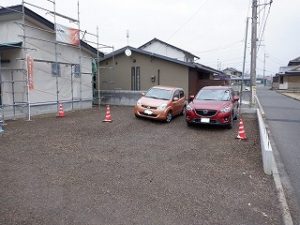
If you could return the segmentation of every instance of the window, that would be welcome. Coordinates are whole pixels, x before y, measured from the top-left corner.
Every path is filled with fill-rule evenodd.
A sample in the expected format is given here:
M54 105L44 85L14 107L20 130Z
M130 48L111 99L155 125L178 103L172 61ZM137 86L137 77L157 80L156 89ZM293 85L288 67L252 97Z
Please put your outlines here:
M54 76L61 76L60 64L58 63L53 63L51 64L52 74Z
M181 90L179 92L180 99L184 97L185 95L184 96L184 92L185 91Z
M176 90L174 93L174 94L173 98L177 97L179 100L179 90Z
M75 64L71 66L72 73L74 76L75 77L80 77L80 65L79 64Z
M135 67L131 67L131 90L135 90L135 85L136 87L135 82L136 82L135 75Z
M140 67L136 67L136 90L140 90Z
M197 94L196 99L199 100L211 100L222 101L226 101L230 100L231 96L231 94L229 90L225 90L219 89L221 90L215 89L203 89Z
M173 91L159 88L151 88L145 95L146 97L158 99L169 100L172 98L172 92Z
M283 84L284 82L283 76L280 76L280 84Z
M1 83L0 84L0 104L2 107L2 96Z
M97 83L96 75L93 75L92 80L93 85L93 89L97 89L96 81Z
M141 89L140 82L140 67L131 67L131 90L139 90Z

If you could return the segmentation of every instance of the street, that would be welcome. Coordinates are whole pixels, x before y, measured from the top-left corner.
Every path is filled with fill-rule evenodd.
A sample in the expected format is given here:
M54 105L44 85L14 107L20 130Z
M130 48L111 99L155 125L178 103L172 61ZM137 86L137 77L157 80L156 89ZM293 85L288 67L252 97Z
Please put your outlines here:
M261 104L265 112L266 119L268 124L275 143L278 150L280 154L280 157L285 168L285 170L288 176L299 206L300 200L300 137L300 101L284 96L280 94L275 91L270 90L266 87L259 87L257 90L257 94Z

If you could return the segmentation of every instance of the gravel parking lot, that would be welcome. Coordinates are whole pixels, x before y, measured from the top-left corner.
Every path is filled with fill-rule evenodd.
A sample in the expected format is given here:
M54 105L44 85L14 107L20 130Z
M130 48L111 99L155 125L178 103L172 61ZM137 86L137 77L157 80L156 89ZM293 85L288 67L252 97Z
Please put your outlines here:
M281 217L272 177L264 175L261 162L257 121L253 118L244 116L244 124L249 141L240 141L236 139L238 124L231 130L220 127L187 127L183 117L176 118L169 124L134 118L132 107L120 107L112 106L111 110L113 123L103 123L104 109L100 111L96 108L79 112L67 113L65 118L56 118L52 115L34 118L32 122L21 120L8 122L4 134L0 135L0 179L0 224L9 224L109 225L154 225L231 224L248 225L275 224L282 224Z

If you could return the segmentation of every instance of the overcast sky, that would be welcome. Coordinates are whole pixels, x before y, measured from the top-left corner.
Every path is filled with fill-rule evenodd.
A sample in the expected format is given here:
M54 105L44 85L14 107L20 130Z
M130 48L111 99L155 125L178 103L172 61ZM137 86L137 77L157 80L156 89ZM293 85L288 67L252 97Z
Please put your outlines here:
M200 57L199 63L219 69L230 67L242 70L243 52L245 36L246 18L251 16L251 0L129 0L92 0L86 1L80 0L80 21L81 29L96 34L96 27L99 26L99 42L116 48L121 48L127 45L126 30L129 30L129 46L138 47L155 37L192 53ZM300 0L273 0L264 33L259 50L257 65L257 74L263 74L263 58L266 53L266 75L277 73L280 66L286 66L289 60L300 56L300 12ZM77 0L56 0L56 11L77 19ZM258 29L261 34L264 18L269 10L269 6L260 6L259 11L259 20ZM28 2L53 10L52 4L45 0L28 0ZM251 19L249 26L246 72L249 72L251 28ZM1 6L20 4L21 0L1 0ZM33 7L26 5L48 19L54 21L50 16ZM58 20L63 24L72 26L65 20ZM262 4L270 0L258 0ZM102 51L110 51L108 48ZM90 40L92 38L85 36Z

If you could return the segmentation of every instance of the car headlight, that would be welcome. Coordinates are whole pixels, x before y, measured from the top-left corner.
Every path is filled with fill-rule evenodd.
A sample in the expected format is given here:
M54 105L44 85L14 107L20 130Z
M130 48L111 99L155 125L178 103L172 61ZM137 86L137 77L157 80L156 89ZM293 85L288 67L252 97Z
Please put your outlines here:
M138 100L137 103L137 105L141 105L141 100Z
M226 106L220 111L223 113L227 113L231 111L231 107L230 106Z
M167 104L165 103L163 104L158 107L158 110L164 110L167 106Z
M186 106L186 111L191 111L192 109L193 108L189 105Z

